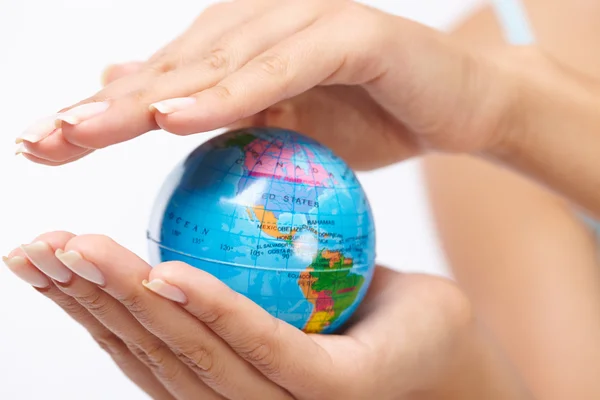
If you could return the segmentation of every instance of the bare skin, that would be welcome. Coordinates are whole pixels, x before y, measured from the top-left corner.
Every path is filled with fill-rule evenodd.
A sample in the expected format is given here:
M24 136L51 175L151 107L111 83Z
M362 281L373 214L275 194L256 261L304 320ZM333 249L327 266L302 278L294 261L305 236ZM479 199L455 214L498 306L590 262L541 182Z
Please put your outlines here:
M598 141L597 94L588 76L570 70L536 48L525 52L504 48L498 53L472 51L458 35L453 39L410 22L346 1L277 2L272 0L241 0L222 4L203 13L190 30L146 62L94 95L35 125L17 139L22 153L31 161L52 165L69 163L98 149L125 141L159 127L176 134L191 134L257 120L265 124L289 127L322 139L357 168L374 168L432 151L474 153L503 162L600 214L600 169L595 151ZM411 371L436 382L416 389L414 379L403 389L406 394L427 394L434 398L514 399L528 396L477 324L467 317L464 330L442 329L439 337L455 339L442 350L452 350L441 374L424 375L419 363L395 371ZM165 389L176 398L186 398L202 389L213 396L242 397L253 383L260 385L256 393L294 394L299 383L277 369L263 375L270 379L255 379L256 371L250 367L244 387L230 386L213 376L198 377L195 363L189 371L181 365L179 345L166 333L172 322L142 320L143 327L165 340L160 346L181 374L164 376L155 390ZM25 250L47 253L44 261L15 250L5 262L38 282L47 278L35 274L58 264L48 249L56 236L50 235ZM108 287L92 288L126 315L139 315L140 302L128 302L119 289L140 291L139 279L148 273L148 266L139 264L139 273L127 288L110 285L111 263L103 258L94 260L107 276ZM597 299L586 297L568 314L576 321L589 321ZM536 391L559 392L538 387L547 376L529 374L514 349L505 346ZM590 392L582 365L593 366L586 360L578 364L572 366L587 397ZM217 348L240 368L245 365L233 352L237 344ZM105 321L124 342L131 341L131 330ZM589 294L581 285L595 282L593 275L571 274L582 279L572 287ZM567 140L561 127L566 123L578 124L572 140ZM361 393L343 385L336 385L343 399L346 390L362 398L379 393ZM576 331L585 343L597 329L592 326ZM139 352L142 363L156 352L153 344ZM295 24L277 24L277 30L267 32L262 27L286 20L291 15ZM481 238L481 229L468 230L468 224L463 231L472 233L474 241ZM182 321L200 328L205 321L187 318ZM400 335L399 339L424 343L422 334L408 338ZM135 256L121 248L119 263ZM411 359L402 352L392 358L398 363ZM505 241L516 236L507 228L500 237ZM379 345L386 348L388 338L382 330ZM489 268L490 260L483 257L475 264ZM282 337L305 337L288 330ZM565 202L554 201L557 209L565 210ZM206 344L221 342L208 334ZM457 200L448 195L447 204L456 206ZM96 238L90 247L97 248L103 239ZM61 288L68 292L71 274ZM584 265L584 257L575 261L570 253L569 260ZM576 175L564 174L564 169L581 172ZM538 211L544 209L539 202L531 204ZM446 306L449 302L438 299L434 304ZM530 371L541 371L542 361ZM491 299L480 295L483 306ZM78 248L90 260L94 255ZM544 260L547 279L550 262ZM144 378L146 384L156 385L156 381ZM158 364L150 357L149 368ZM574 384L563 379L564 388ZM524 263L522 254L514 263ZM469 261L479 253L468 253ZM348 352L339 352L343 361ZM361 23L361 31L352 28ZM415 357L421 362L429 357Z
M498 339L538 399L600 398L600 388L596 373L600 368L600 274L595 237L576 215L576 207L562 197L542 186L516 173L474 157L450 155L436 155L425 158L424 168L441 240L458 281L475 305L476 313ZM545 1L526 1L541 45L545 51L581 72L596 78L600 77L600 54L595 50L600 32L600 7L597 2L583 0L554 2L551 8ZM503 46L501 33L489 8L468 20L455 31L454 36L476 48L492 51ZM580 178L574 174L569 177L574 180Z

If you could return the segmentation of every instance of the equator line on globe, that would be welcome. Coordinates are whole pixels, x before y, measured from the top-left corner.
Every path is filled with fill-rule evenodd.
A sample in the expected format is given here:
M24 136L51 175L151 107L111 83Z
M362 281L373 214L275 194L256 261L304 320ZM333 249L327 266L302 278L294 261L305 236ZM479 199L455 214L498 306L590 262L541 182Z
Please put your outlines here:
M292 131L272 128L248 128L222 134L200 145L170 173L162 187L156 201L147 235L152 265L167 261L179 260L211 273L234 290L251 299L274 316L310 333L332 333L342 327L361 302L371 282L375 261L375 231L371 209L365 194L353 171L328 148L311 139Z

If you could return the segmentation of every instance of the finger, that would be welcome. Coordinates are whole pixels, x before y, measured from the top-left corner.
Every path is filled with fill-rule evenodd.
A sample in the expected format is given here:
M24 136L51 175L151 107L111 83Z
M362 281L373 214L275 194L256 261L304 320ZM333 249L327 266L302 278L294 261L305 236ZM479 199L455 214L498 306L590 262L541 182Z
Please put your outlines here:
M197 52L199 48L204 48L217 40L225 33L261 12L268 4L268 0L257 0L214 5L207 9L196 21L192 27L177 39L158 52L136 72L128 74L110 82L98 93L61 110L56 114L43 118L36 122L17 138L17 143L23 140L34 143L42 142L55 128L56 123L61 126L68 142L86 148L100 148L129 139L158 128L149 110L147 105L129 104L124 111L119 111L119 107L114 108L110 107L112 101L133 92L133 97L141 95L152 81L161 75L178 67L185 61L182 57L182 49ZM73 123L58 119L66 114ZM43 158L44 143L41 143L39 158ZM198 47L193 41L203 40L205 45ZM92 106L92 113L88 104L100 104L100 106Z
M196 19L191 26L178 37L153 55L148 62L150 68L159 71L171 71L182 65L197 59L203 55L201 49L205 49L218 40L225 34L233 29L237 29L246 22L263 13L277 4L278 0L247 0L243 1L221 1L207 7Z
M169 67L167 71L159 75L144 87L125 96L111 100L110 109L102 116L86 122L77 127L64 127L65 135L70 142L86 147L97 148L130 139L147 131L149 123L156 124L150 106L154 103L168 98L186 96L215 85L229 74L243 66L249 60L274 45L281 40L313 23L330 2L311 2L317 6L308 7L304 2L285 2L237 27L211 44L202 41L202 47L193 47L196 53L195 60L177 68ZM189 51L190 44L185 44L185 51ZM269 26L269 32L265 33L265 26Z
M320 398L316 395L323 392L323 385L317 383L327 382L333 365L329 355L306 334L286 323L273 317L266 311L245 297L233 291L215 277L199 269L191 269L186 264L174 262L157 265L151 272L149 286L180 304L186 310L204 323L231 346L238 354L270 379L293 393L301 393L307 398Z
M18 248L10 253L8 257L2 257L5 263L12 272L27 283L38 289L38 291L61 307L65 312L88 331L92 337L111 357L128 378L153 398L169 400L173 398L145 365L140 362L120 339L105 327L74 299L57 289L47 276L30 263L22 249ZM69 238L71 234L64 232L56 232L43 235L36 239L42 240L47 239L57 245Z
M75 251L105 277L104 291L113 297L120 300L135 318L150 332L160 339L192 370L209 386L227 398L234 399L290 399L289 395L241 358L205 325L176 305L144 289L142 282L147 278L151 268L148 264L123 247L108 239L94 236L77 237L66 245L66 251Z
M37 158L27 157L33 161L39 161L43 164L58 165L62 163L71 162L79 158L71 158L61 162L44 162L36 158L45 159L45 139L58 125L63 127L63 132L68 142L84 148L100 148L129 139L158 128L147 106L130 107L125 117L117 111L109 110L110 101L131 93L137 93L147 87L150 82L162 74L178 66L182 60L181 55L183 47L196 51L198 47L187 48L187 44L194 45L190 40L191 36L200 36L207 43L213 43L226 32L253 17L269 4L269 0L256 0L215 5L208 8L196 21L188 31L157 53L137 72L124 76L109 83L100 91L94 95L61 110L57 113L40 119L29 127L17 138L16 142L40 143ZM65 123L58 118L70 113L70 119L74 124ZM100 105L89 108L88 104ZM108 115L99 118L104 112ZM201 33L193 31L201 29Z
M87 149L71 144L65 140L61 129L57 129L41 142L33 143L25 141L19 144L15 154L24 154L34 156L33 160L39 159L41 163L48 165L58 165L81 158L94 150Z
M262 112L235 122L225 127L229 130L235 130L243 128L254 127L262 127L266 126L266 112Z
M59 290L54 285L46 290L40 290L41 293L61 307L66 313L87 330L94 340L102 349L108 353L115 363L129 379L153 399L166 400L175 399L165 388L154 375L147 366L142 363L129 349L123 341L105 327L91 314L74 299Z
M143 62L129 62L125 63L110 65L102 72L101 82L104 87L111 83L123 77L139 72L142 68L144 64Z
M30 161L39 164L49 166L59 166L69 162L72 162L80 159L93 152L95 150L88 150L78 155L63 161L58 162L54 161L49 161L43 158L38 157L32 154L28 153L26 149L18 149L16 154L21 155Z
M209 131L257 113L272 105L301 93L317 85L339 83L349 85L366 83L384 73L384 65L380 65L381 55L381 36L386 27L379 19L363 17L363 7L353 4L346 7L347 11L335 13L335 17L325 16L312 25L257 56L240 69L214 86L185 99L169 99L155 106L157 111L156 120L160 127L170 132L181 134ZM348 31L347 24L360 23L364 26L359 30ZM360 47L360 52L352 51Z
M47 274L53 275L58 289L74 299L86 309L108 329L121 339L135 356L148 367L165 388L176 398L194 398L194 396L203 395L208 399L215 399L220 398L197 378L194 373L171 352L164 343L146 330L131 314L126 307L98 287L103 284L103 277L85 263L76 265L78 272L85 271L87 277L95 282L81 278L64 265L55 255L55 250L59 256L61 247L66 247L78 237L71 237L68 241L55 235L22 247L25 254L31 263ZM128 299L131 304L135 304L136 298Z

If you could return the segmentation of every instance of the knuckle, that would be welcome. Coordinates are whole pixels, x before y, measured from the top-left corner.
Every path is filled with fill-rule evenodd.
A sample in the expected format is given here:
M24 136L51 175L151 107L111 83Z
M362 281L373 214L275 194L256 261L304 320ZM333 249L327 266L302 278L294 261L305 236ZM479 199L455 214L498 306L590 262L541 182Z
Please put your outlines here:
M209 51L207 55L203 58L203 62L209 69L217 71L227 71L231 63L231 57L230 53L223 48L219 47Z
M277 54L267 54L257 59L260 69L268 75L278 77L282 77L286 76L289 70L289 59L283 55Z
M163 342L154 338L139 341L137 344L130 345L131 352L150 368L159 373L164 368L167 352L170 351Z
M103 291L98 290L94 290L90 292L85 294L74 296L79 303L93 314L97 316L101 316L106 315L110 312L113 307L107 300L106 296Z
M152 62L147 65L145 69L145 72L155 76L160 75L166 74L174 71L178 69L186 63L183 53L175 53L180 55L178 56L173 56L171 53L167 56L163 56Z
M242 357L261 370L270 376L277 374L280 369L280 361L276 347L276 342L273 338L278 334L280 327L280 323L276 320L273 328L268 330L256 337L248 341L238 352Z
M120 301L131 313L137 316L145 314L147 310L144 300L140 294L135 293L127 296L123 297Z
M206 379L209 379L216 384L221 378L221 374L220 370L216 368L216 363L214 362L213 351L205 347L201 346L184 352L180 352L176 353L177 357L189 368L195 372L199 376Z
M219 98L224 101L228 101L234 98L232 91L227 87L223 85L217 85L212 88L212 92Z
M214 330L220 331L227 326L227 323L231 314L231 310L225 307L220 305L213 304L208 306L206 311L205 311L199 316L200 320L201 320L211 326Z
M165 360L166 355L169 350L165 343L159 340L153 340L144 345L144 351L149 359L153 362L157 364L161 364L162 365Z
M141 88L131 92L130 97L133 102L137 104L147 104L152 102L151 99L152 92L149 88L145 87L146 88Z
M53 300L68 314L75 317L85 315L86 311L82 306L77 300L70 296L60 296L62 297Z
M210 326L210 328L218 334L222 335L228 332L231 321L235 320L235 316L236 304L240 296L237 292L233 292L227 299L221 299L218 301L213 301L205 305L203 312L198 315L198 318L203 322Z
M108 333L103 335L93 337L94 341L106 352L113 358L118 358L124 356L129 350L121 340L115 335L111 333Z

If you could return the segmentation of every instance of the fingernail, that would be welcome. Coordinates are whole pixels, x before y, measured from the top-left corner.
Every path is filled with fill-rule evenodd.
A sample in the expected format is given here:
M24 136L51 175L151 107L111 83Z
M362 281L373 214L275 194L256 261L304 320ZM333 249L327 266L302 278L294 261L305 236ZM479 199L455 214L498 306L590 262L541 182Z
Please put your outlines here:
M15 155L18 155L24 153L29 153L26 148L23 142L21 142L17 147L16 152L15 150Z
M2 257L2 260L7 267L18 277L30 285L41 289L49 287L51 283L49 279L42 273L38 270L30 266L26 259L20 256L15 256L10 258L6 257Z
M69 251L65 252L60 249L56 249L55 255L60 261L72 271L81 277L91 282L101 286L105 285L106 281L101 271L92 263L84 259L81 254L75 251Z
M76 125L82 122L100 114L107 110L109 106L109 102L93 102L80 105L62 113L56 115L55 120L55 127L60 127L64 121L65 122L71 125Z
M72 277L72 272L61 262L56 258L52 249L47 243L39 241L28 245L22 245L21 248L25 253L32 264L36 266L41 271L53 279L62 283L67 283Z
M150 107L150 111L155 110L162 114L169 114L184 109L193 105L196 101L196 99L192 97L185 97L183 98L174 98L151 104Z
M56 129L55 122L57 114L53 114L53 115L43 118L35 122L26 129L21 135L16 138L15 143L19 144L25 141L32 143L36 143L42 140L52 134Z
M155 279L149 282L145 279L142 283L146 288L159 295L173 301L183 304L187 303L187 297L183 291L177 287L169 284L160 279Z

